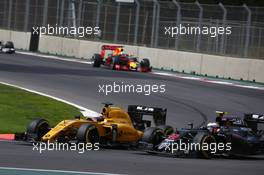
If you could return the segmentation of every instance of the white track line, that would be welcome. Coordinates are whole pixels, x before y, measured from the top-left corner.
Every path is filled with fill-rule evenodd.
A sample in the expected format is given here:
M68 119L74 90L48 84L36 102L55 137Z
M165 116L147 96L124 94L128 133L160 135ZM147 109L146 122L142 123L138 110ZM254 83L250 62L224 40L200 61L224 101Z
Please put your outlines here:
M46 55L38 53L27 52L17 51L16 53L27 55L29 55L34 56L47 58L59 60L63 61L74 62L80 63L87 64L91 65L93 62L85 60L76 59L72 58L64 58L57 56L50 55Z
M157 71L151 73L154 74L173 77L184 79L193 80L204 82L212 83L216 84L220 84L225 85L238 87L247 88L251 89L264 90L264 87L255 86L251 85L244 85L236 84L231 82L221 81L210 80L203 78L187 76L181 76L171 73L161 72L159 71L155 72ZM79 59L69 58L64 58L57 56L52 56L39 53L26 52L18 51L16 52L18 53L28 55L53 59L64 61L81 63L84 64L88 64L90 65L94 62L90 61L80 61Z
M153 72L153 74L160 75L168 76L172 77L176 77L176 78L192 80L204 82L216 84L220 84L225 85L239 87L253 89L264 90L264 87L255 86L251 85L247 85L237 84L231 82L223 81L210 80L205 78L194 77L188 76L182 76L176 75L172 73L155 72Z
M3 170L9 170L24 171L39 172L43 172L58 173L63 173L76 174L80 174L95 175L117 175L119 174L104 173L90 172L74 171L57 170L39 169L34 169L26 168L22 168L6 167L0 167L0 173L2 169Z
M37 91L29 89L16 85L0 81L0 83L6 85L21 89L29 92L37 94L43 96L59 101L70 105L75 107L79 109L80 109L80 112L84 115L82 116L93 117L98 117L100 114L96 112L84 107L68 101L66 100L64 100L60 98L53 96Z

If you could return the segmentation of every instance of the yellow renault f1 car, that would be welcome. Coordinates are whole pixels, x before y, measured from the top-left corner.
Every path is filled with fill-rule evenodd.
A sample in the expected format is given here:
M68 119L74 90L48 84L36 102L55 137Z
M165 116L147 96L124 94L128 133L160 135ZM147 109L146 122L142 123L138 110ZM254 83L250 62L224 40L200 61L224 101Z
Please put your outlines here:
M75 117L74 119L64 120L57 124L55 127L51 128L45 119L34 119L28 126L26 134L27 140L33 141L52 142L64 142L75 141L85 143L92 143L109 144L113 143L122 144L135 144L142 140L154 144L159 141L163 137L165 133L168 134L173 132L173 128L165 125L166 117L166 109L149 107L136 105L129 105L127 112L118 107L111 106L111 103L104 103L104 106L99 117ZM151 121L142 119L144 115L152 115L155 127L151 127Z

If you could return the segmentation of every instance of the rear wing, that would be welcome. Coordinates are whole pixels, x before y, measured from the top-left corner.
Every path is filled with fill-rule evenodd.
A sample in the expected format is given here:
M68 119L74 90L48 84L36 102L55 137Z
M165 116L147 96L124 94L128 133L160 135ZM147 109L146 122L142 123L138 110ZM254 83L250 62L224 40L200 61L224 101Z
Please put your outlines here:
M117 45L102 45L101 49L104 50L115 50L119 48L123 48L125 46Z
M123 52L124 49L122 48L125 46L111 45L102 45L101 48L101 53L100 54L101 58L104 58L105 54L106 49L107 50L110 50L119 52Z
M256 132L259 131L264 131L264 115L262 114L263 115L257 114L244 114L244 120L247 124L249 128L250 128L254 131Z
M128 113L133 123L135 128L140 130L144 130L146 127L150 127L151 125L151 121L147 120L144 120L143 117L145 115L149 115L153 116L154 125L157 126L166 124L166 118L167 110L166 108L162 108L150 107L138 105L129 105L128 108Z

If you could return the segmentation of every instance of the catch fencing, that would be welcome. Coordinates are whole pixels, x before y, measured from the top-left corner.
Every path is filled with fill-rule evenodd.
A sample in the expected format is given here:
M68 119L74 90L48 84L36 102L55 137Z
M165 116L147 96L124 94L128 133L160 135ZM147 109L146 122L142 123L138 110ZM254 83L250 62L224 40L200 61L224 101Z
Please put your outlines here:
M81 39L124 44L143 46L168 49L173 49L182 51L195 52L210 54L264 59L264 7L232 6L226 6L222 4L206 5L197 3L180 3L175 0L168 1L148 0L134 0L134 3L129 3L117 2L113 0L0 0L0 28L21 31L32 31L32 27L37 26L64 26L69 27L88 26L100 28L100 35L86 35ZM213 29L224 28L230 27L232 33L215 35L194 33L171 35L165 32L167 28L174 29L179 26L192 27L194 29L201 28ZM65 35L62 37L77 37L73 35Z

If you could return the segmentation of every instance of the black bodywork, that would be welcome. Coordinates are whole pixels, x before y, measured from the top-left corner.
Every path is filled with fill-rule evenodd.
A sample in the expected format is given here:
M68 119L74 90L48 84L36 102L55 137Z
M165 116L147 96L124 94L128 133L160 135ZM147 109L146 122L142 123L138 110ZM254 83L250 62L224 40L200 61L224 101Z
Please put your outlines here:
M163 154L171 156L182 157L195 157L210 158L214 156L249 156L256 155L264 153L264 138L263 134L264 122L264 115L246 114L243 119L237 117L229 116L222 117L220 125L211 126L207 126L199 128L185 128L177 130L176 132L163 139L163 141L156 145L148 145L147 152L154 154ZM180 143L184 143L195 144L214 143L217 145L221 144L224 145L224 149L218 149L218 148L213 151L209 151L200 149L196 150L191 149L181 150L177 149L177 150L172 151L173 146L181 144Z

